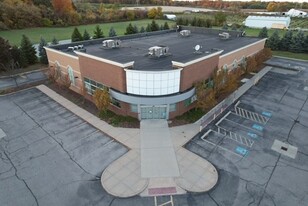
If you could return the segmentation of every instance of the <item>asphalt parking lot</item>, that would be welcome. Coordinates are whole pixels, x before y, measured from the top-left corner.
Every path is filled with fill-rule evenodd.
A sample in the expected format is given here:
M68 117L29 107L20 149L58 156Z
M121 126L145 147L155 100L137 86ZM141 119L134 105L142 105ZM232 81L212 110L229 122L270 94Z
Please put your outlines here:
M12 95L0 97L0 128L5 132L6 136L0 139L0 205L95 205L103 199L109 203L114 198L110 196L102 189L99 178L104 168L116 159L128 151L128 149L97 130L64 108L36 89L30 89Z
M218 169L219 177L217 185L208 193L191 193L184 195L174 196L174 205L186 206L243 205L271 205L288 206L305 205L308 201L308 99L308 68L296 74L292 75L270 72L264 76L257 85L253 87L241 97L239 103L230 107L217 120L186 144L186 148L211 162ZM36 89L32 88L10 95L0 96L0 205L8 206L31 205L70 205L135 206L154 205L153 198L146 198L137 196L130 198L118 198L107 194L102 187L99 179L104 169L112 162L127 152L127 148L90 125ZM282 149L280 153L271 148L276 139L289 145L297 148L295 159L286 155L286 151ZM158 202L162 202L168 198L160 197ZM207 134L208 129L213 130ZM228 132L229 138L224 134Z
M192 139L185 147L208 160L218 168L220 180L216 187L208 193L215 201L219 205L275 205L284 206L307 205L308 199L308 129L308 69L293 75L269 72L253 87L241 97L238 104L234 104L200 134ZM279 147L279 152L271 148L276 139L288 145ZM297 150L295 159L287 155ZM222 182L228 182L226 187ZM307 61L303 66L308 67ZM207 132L210 128L212 132ZM224 192L224 197L220 194Z
M81 119L54 101L37 89L33 88L9 95L0 96L0 128L4 131L5 135L0 131L0 206L51 205L69 205L76 206L80 205L123 206L135 206L154 205L154 199L150 197L117 198L108 194L103 188L99 179L104 169L112 162L127 152L127 148L116 142ZM216 205L207 193L195 194L190 194L175 196L173 200L175 205L191 206ZM167 197L159 197L158 202L168 201ZM227 186L228 182L222 182L221 185Z

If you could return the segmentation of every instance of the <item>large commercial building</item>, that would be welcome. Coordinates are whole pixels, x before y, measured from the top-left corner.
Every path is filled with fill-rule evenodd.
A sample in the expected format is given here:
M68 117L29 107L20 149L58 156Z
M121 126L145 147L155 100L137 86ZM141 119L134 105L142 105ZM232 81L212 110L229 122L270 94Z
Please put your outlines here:
M216 67L226 69L236 68L247 57L256 53L264 48L265 39L242 37L239 32L231 32L218 35L219 31L200 28L187 27L180 31L173 30L139 34L109 39L99 39L68 44L53 46L46 48L50 67L54 68L61 74L65 73L69 75L72 84L70 88L75 91L81 93L81 88L86 88L87 98L92 99L93 92L98 88L108 88L112 99L110 109L118 114L134 116L140 119L149 119L153 118L170 119L182 114L195 106L194 101L196 100L194 84L199 81L208 79Z

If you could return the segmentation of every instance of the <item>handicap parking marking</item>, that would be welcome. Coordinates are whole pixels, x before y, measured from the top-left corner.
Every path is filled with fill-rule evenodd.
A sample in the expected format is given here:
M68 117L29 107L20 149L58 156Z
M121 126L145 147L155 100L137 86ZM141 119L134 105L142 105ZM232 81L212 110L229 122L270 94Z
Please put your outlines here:
M258 137L258 135L252 132L248 132L247 135L252 138L257 139Z
M263 111L262 114L263 115L270 118L271 116L272 118L272 113L271 112Z
M263 131L263 127L257 124L253 124L252 128L262 132Z
M237 145L235 152L239 154L244 156L248 154L248 150L242 147L238 146Z

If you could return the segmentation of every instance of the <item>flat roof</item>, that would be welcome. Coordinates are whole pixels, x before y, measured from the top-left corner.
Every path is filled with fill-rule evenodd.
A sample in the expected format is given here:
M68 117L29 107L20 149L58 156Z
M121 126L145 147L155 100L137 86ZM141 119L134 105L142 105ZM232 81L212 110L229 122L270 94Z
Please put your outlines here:
M172 69L172 61L184 63L209 55L222 49L224 54L256 42L260 40L260 38L245 37L233 38L227 40L223 40L219 38L218 34L212 34L191 32L190 37L183 37L174 31L175 32L160 33L160 34L134 38L127 38L121 41L121 47L113 49L103 49L102 44L103 39L98 43L94 44L84 45L87 54L102 58L123 64L134 61L134 70L147 70L149 71L166 70ZM168 46L170 55L158 58L148 57L148 49L154 46ZM75 53L71 51L67 51L67 47L62 47L61 51L67 53L75 55ZM196 45L203 46L197 54L194 49Z

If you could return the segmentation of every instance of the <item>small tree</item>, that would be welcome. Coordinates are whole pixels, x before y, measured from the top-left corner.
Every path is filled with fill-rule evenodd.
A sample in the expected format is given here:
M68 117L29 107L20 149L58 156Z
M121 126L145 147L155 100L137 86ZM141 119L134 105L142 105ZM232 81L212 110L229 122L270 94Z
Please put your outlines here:
M48 46L47 42L41 37L40 42L38 47L39 55L39 59L42 64L48 64L48 60L45 48L43 47Z
M303 52L304 52L305 38L303 31L298 31L298 33L293 37L292 42L290 46L290 51L298 53Z
M203 81L201 82L199 82L195 85L197 98L197 108L200 108L201 110L206 112L215 106L217 102L215 98L215 93L214 89L210 88L207 88L207 87Z
M279 50L280 42L280 38L277 30L276 30L267 41L266 43L267 47L271 48L273 50Z
M55 45L59 44L58 40L54 37L53 38L51 42L51 45Z
M116 32L112 26L109 31L109 37L113 37L117 36Z
M60 79L59 77L57 81L57 82L59 86L67 89L71 86L71 81L68 74L64 74L66 75L61 75Z
M20 49L21 53L21 63L23 67L36 63L37 60L36 51L28 37L24 35L22 35L21 45Z
M165 22L163 28L165 30L169 30L170 29L168 24L169 23Z
M152 20L151 25L150 24L151 31L158 31L159 29L159 25L154 21L156 20Z
M151 32L152 30L151 31L151 26L152 25L148 24L147 23L146 32Z
M307 53L308 53L308 36L307 34L304 42L304 52Z
M98 24L95 28L94 32L93 39L104 38L104 36L103 32L99 26Z
M134 31L135 33L139 33L139 29L138 29L137 25L134 25Z
M236 24L232 24L231 30L236 31L237 29L237 25Z
M125 35L134 34L135 34L135 30L131 23L130 22L126 29Z
M283 37L280 41L280 50L287 51L288 51L292 42L293 32L290 30L286 32Z
M227 15L222 12L218 12L214 14L216 15L214 17L216 25L217 26L222 26L225 21L226 23L226 19L227 17L225 16Z
M238 83L239 74L240 74L237 70L237 69L232 70L234 71L229 72L226 79L224 88L224 92L229 93L235 91L238 87L239 81Z
M257 62L254 56L250 57L247 58L246 71L248 73L256 71L257 67Z
M213 83L214 84L213 87L216 97L218 97L223 91L225 79L227 73L228 72L222 69L218 70L218 68L214 68L216 69L214 70L212 75Z
M96 89L93 96L94 102L96 106L100 112L106 112L110 104L110 100L109 91L108 93L107 89Z
M268 29L265 27L263 27L262 30L260 30L258 37L261 38L267 38L268 36Z
M142 25L139 32L142 33L144 33L146 31L144 27Z
M86 31L88 30L84 30L83 36L83 40L90 40L90 34Z
M0 39L0 70L6 70L6 65L8 65L12 59L11 53L10 48L11 50L11 47L8 41L4 39L1 36ZM1 65L3 65L3 69L2 67Z
M75 27L73 32L71 36L71 41L73 42L82 41L83 39L83 38L77 27Z

